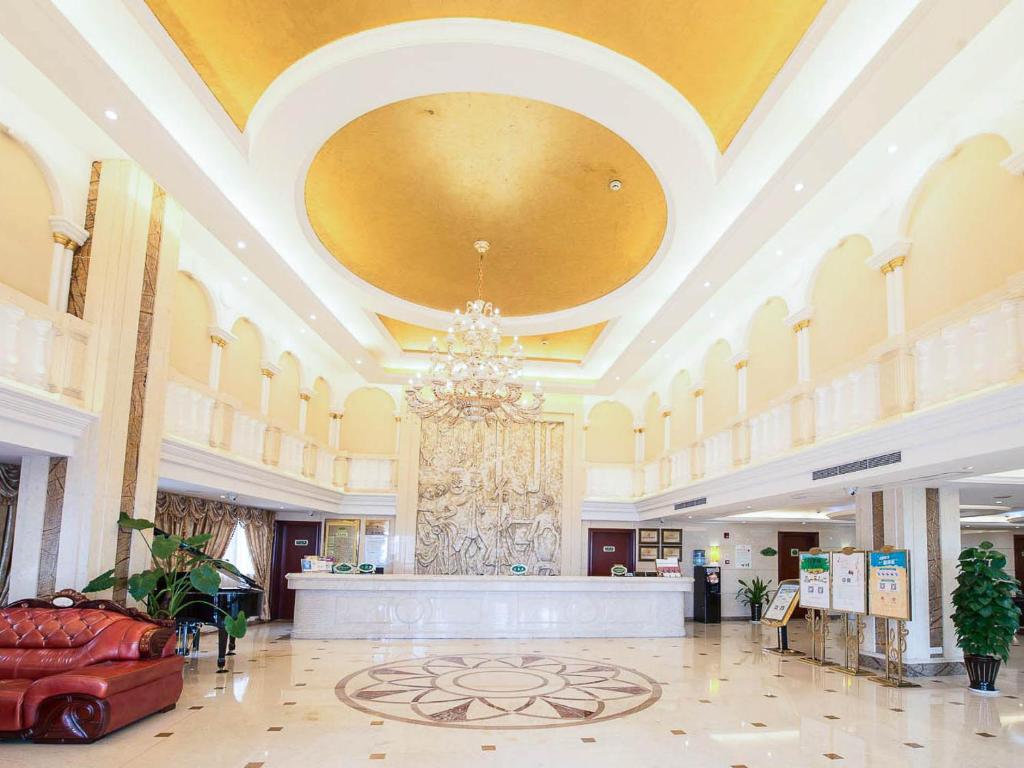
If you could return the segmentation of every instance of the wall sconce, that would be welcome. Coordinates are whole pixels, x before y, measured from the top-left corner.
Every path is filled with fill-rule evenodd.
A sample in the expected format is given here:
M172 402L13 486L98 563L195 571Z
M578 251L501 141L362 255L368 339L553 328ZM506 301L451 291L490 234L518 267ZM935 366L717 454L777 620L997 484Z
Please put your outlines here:
M718 565L720 561L720 546L716 544L709 545L708 556L709 564Z

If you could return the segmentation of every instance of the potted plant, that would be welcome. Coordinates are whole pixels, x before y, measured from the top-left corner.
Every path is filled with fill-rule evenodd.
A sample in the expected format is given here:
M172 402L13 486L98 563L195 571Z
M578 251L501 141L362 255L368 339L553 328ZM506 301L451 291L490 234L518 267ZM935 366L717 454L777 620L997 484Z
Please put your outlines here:
M739 582L740 587L736 594L737 600L750 607L752 623L760 623L763 608L770 600L769 588L771 583L770 578L767 582L756 576L748 583L740 578Z
M1013 600L1021 584L1005 572L1006 558L985 540L978 548L965 548L959 556L957 586L953 592L952 599L955 609L952 617L959 645L963 652L972 690L979 692L996 692L995 681L1002 661L1008 661L1010 644L1019 625L1020 609Z
M201 534L183 539L179 536L157 533L151 540L143 538L152 555L150 568L119 580L111 569L93 579L82 591L87 593L104 591L124 584L134 599L145 604L147 613L153 618L174 620L185 607L197 603L205 603L224 615L224 627L230 637L243 638L248 624L244 611L233 617L209 601L190 598L190 592L194 590L212 597L219 593L220 579L216 566L237 575L239 571L230 563L206 554L204 549L212 534ZM129 517L122 513L118 522L119 528L132 531L142 531L155 528L154 524L148 520ZM182 544L188 545L189 549L182 548Z

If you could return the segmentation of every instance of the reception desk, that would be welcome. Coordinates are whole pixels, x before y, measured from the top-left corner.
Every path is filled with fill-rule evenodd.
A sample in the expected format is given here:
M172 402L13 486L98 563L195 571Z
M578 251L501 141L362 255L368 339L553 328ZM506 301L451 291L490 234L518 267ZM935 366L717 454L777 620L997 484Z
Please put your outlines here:
M287 574L288 586L295 591L293 637L302 639L520 638L657 637L684 637L684 593L693 591L693 578L510 576L349 575L324 573Z

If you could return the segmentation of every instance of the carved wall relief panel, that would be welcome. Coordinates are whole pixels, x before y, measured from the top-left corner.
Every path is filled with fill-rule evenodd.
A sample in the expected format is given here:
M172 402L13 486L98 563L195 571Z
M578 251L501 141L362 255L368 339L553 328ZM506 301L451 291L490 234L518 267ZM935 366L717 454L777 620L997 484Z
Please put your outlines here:
M430 419L421 423L415 557L417 574L508 575L512 564L525 563L528 575L558 575L561 571L561 523L564 471L563 457L565 428L562 422L499 425L465 422L449 425Z

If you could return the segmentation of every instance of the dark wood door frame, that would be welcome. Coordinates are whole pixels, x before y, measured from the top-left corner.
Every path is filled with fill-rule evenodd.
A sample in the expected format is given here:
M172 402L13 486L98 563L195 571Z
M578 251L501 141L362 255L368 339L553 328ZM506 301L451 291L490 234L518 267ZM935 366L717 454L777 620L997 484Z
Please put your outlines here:
M777 577L778 582L783 581L783 576L782 572L784 559L789 557L788 550L790 546L783 541L788 537L799 537L808 540L813 540L813 545L807 549L819 546L820 542L820 532L803 530L799 531L785 531L779 530L777 536L778 548ZM799 618L804 616L805 610L798 607L792 615ZM799 570L794 574L785 578L799 578Z
M315 538L312 549L316 553L320 553L320 539L322 531L322 523L315 520L276 520L274 526L274 533L271 574L269 587L271 591L270 596L270 610L271 618L275 619L281 617L281 606L282 590L278 587L283 581L284 555L287 544L286 531L289 524L315 525Z
M635 571L636 543L636 533L635 529L616 528L588 528L587 547L587 570L589 575L592 569L593 541L593 534L600 533L628 534L630 541L628 549L628 562L624 564L631 573Z

